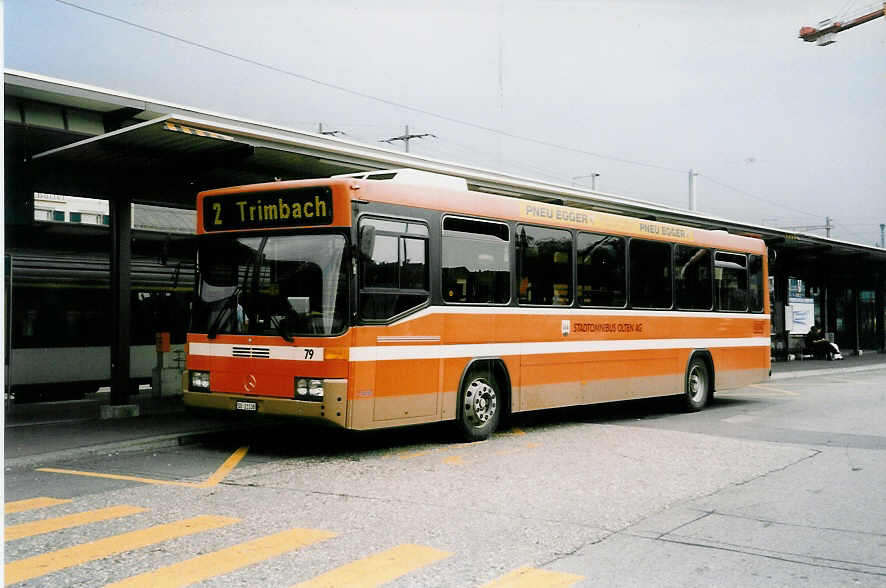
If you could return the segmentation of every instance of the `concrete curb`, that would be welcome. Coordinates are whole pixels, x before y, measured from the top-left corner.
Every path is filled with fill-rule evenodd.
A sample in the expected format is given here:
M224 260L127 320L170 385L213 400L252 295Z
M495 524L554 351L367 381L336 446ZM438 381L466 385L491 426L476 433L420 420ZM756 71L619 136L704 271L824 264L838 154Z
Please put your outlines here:
M203 431L186 432L124 440L51 452L18 457L4 460L4 469L7 471L15 469L25 469L47 464L68 461L105 454L133 452L148 450L161 449L199 443L217 435L231 432L236 429L223 428Z
M785 380L806 377L863 372L881 369L886 369L886 363L880 363L871 365L847 367L848 368L827 368L778 373L773 373L770 377L770 381Z

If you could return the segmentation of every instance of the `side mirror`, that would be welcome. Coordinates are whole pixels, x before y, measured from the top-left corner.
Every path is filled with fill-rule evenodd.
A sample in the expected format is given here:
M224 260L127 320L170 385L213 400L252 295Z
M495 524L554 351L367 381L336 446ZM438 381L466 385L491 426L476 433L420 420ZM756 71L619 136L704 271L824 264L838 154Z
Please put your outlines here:
M361 227L359 233L359 251L362 257L367 258L371 258L374 251L374 247L376 232L375 226L366 224Z

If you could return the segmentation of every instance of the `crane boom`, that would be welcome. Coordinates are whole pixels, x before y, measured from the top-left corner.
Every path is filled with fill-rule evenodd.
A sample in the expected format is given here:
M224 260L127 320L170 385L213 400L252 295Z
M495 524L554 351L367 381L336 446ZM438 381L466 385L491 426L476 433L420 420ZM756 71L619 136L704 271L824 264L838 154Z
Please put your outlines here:
M883 16L886 14L886 1L880 9L857 17L847 22L842 22L830 20L826 20L819 23L817 27L807 26L802 27L799 32L799 38L806 42L817 42L818 45L823 46L836 42L833 38L835 34L855 27Z

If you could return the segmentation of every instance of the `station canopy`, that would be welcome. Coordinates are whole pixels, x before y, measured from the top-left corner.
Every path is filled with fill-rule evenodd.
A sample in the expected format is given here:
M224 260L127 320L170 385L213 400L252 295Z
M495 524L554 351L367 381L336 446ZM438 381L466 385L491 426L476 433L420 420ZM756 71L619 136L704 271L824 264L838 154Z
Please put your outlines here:
M107 133L43 151L30 159L34 191L111 199L124 195L134 202L193 209L196 195L201 190L281 180L316 178L367 170L410 167L464 178L472 190L514 196L704 228L760 237L792 258L813 263L822 255L854 262L886 262L886 250L868 246L712 217L681 209L666 207L645 201L583 191L573 188L416 156L305 132L296 132L244 123L211 121L188 115L168 114Z
M358 163L318 156L317 150L305 145L284 147L278 142L239 130L185 117L167 115L118 130L39 153L32 157L34 190L38 191L90 197L110 198L124 194L134 201L176 207L193 208L197 192L206 189L281 180L322 177L366 169L366 165Z

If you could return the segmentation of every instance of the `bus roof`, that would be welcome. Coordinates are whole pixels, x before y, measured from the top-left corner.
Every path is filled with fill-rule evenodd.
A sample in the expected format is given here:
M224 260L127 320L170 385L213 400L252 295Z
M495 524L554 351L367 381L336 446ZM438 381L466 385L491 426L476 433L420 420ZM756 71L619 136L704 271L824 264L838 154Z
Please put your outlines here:
M203 232L200 218L202 210L201 201L206 197L324 186L328 186L337 194L347 190L351 199L438 210L445 213L530 223L555 227L570 228L599 233L620 235L760 254L765 253L765 244L761 239L733 234L720 230L709 230L639 218L619 215L495 194L428 185L415 185L400 181L340 177L286 181L233 187L202 192L198 196L198 232Z

